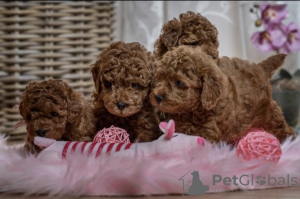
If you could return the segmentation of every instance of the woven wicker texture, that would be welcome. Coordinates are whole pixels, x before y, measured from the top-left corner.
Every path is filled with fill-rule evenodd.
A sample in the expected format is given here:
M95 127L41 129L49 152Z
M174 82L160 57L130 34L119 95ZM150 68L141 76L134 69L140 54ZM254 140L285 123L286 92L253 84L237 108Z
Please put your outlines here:
M89 101L91 98L91 93L93 89L93 82L89 71L92 63L96 58L100 51L108 45L112 39L113 24L114 18L114 8L112 2L81 1L0 1L0 112L0 131L9 134L12 139L24 139L25 135L25 127L13 130L13 126L21 119L17 106L20 101L20 96L26 86L30 81L47 79L52 78L65 80L70 85L85 96Z

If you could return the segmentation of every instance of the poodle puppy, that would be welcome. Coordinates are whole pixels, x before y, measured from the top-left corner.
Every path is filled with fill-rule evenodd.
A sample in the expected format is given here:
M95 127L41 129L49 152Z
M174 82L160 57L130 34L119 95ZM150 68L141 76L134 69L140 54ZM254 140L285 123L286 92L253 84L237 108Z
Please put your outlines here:
M21 97L21 102L19 107L20 113L27 125L27 139L25 145L25 150L32 153L36 153L41 152L39 148L33 144L34 137L37 136L57 139L55 140L82 141L92 141L92 137L96 132L96 124L92 106L84 99L82 95L72 89L68 84L61 80L50 79L40 82L33 82L28 85Z
M166 113L169 119L173 119L176 123L177 131L182 133L202 136L208 140L216 143L223 141L230 143L234 143L240 138L251 128L258 127L264 128L268 132L273 134L281 141L290 136L295 136L293 129L287 125L280 108L272 98L272 90L269 81L274 71L284 63L285 55L281 54L273 56L258 64L235 58L221 57L217 62L205 53L200 47L180 46L172 51L167 52L161 61L159 61L154 80L154 87L150 97L151 103L160 110Z
M197 14L189 10L188 12L180 14L178 19L174 18L163 25L162 32L159 37L156 41L154 45L155 49L154 54L157 60L161 59L166 52L172 50L173 47L177 47L183 45L201 46L203 52L209 55L215 59L219 58L218 46L219 48L218 36L218 32L215 26L206 18L198 13Z
M149 94L151 90L151 86L155 64L154 57L143 46L136 42L130 43L126 43L119 41L121 42L114 42L100 53L98 59L93 65L91 71L96 89L93 96L94 98L94 107L95 115L98 120L97 125L98 129L106 128L114 125L124 129L129 133L130 142L145 142L152 141L158 138L160 134L158 125L159 121L155 108L149 103Z

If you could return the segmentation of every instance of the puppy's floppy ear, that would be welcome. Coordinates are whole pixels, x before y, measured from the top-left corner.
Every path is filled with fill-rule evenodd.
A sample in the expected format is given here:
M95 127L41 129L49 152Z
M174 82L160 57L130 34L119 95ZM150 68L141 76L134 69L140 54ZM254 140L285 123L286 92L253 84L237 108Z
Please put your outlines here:
M83 97L78 93L73 90L67 83L63 82L62 82L64 89L67 94L67 109L68 107L67 114L67 119L69 123L73 123L77 120L79 121L82 114L82 111L84 111L82 107L81 100Z
M151 52L147 52L148 66L147 66L151 74L152 78L153 79L155 71L157 67L157 62L152 53Z
M149 61L151 76L151 82L150 82L148 94L149 94L149 96L152 91L152 89L154 85L154 80L155 72L157 68L158 63L157 62L157 61L152 54L150 59L149 57Z
M171 47L174 47L178 45L178 41L182 30L180 22L178 19L174 18L173 20L169 21L163 26L161 35L159 37L156 41L154 45L155 50L154 53L156 59L161 59L166 52L169 51Z
M99 75L100 70L101 60L99 57L98 60L93 64L90 73L91 71L95 87L96 93L99 93L97 94L101 93L102 88L101 87L101 83Z
M225 83L225 78L220 70L217 66L209 66L202 76L202 90L201 99L202 107L207 110L210 110L215 107L218 101L222 96L222 95L225 91L226 86Z
M155 42L154 45L154 54L156 58L157 59L161 59L163 56L168 50L167 46L165 45L161 39L161 35Z
M21 94L21 99L19 107L19 111L21 116L22 116L25 121L26 121L26 106L28 106L27 97L28 99L28 92L30 92L30 90L38 83L36 82L32 82L28 84L25 89L22 95Z

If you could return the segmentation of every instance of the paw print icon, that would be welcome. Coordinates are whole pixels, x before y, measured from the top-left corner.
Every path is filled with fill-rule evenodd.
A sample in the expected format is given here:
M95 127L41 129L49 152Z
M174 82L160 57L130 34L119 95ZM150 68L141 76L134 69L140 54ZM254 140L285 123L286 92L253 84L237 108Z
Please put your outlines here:
M264 185L266 183L265 178L265 176L262 176L260 175L255 178L257 178L256 183L260 185Z

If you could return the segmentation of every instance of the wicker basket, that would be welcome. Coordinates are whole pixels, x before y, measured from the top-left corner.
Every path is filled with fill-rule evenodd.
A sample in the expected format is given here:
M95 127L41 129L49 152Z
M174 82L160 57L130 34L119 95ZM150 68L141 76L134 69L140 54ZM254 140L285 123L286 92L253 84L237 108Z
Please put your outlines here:
M112 36L114 16L114 6L112 2L81 1L0 1L0 92L0 131L10 135L13 140L23 140L25 137L25 127L14 130L13 127L21 118L17 107L20 101L20 96L27 84L31 81L53 78L58 79L63 79L79 92L83 93L86 99L90 100L93 83L90 72L89 72L91 64L96 58L100 51L108 45L112 40Z

